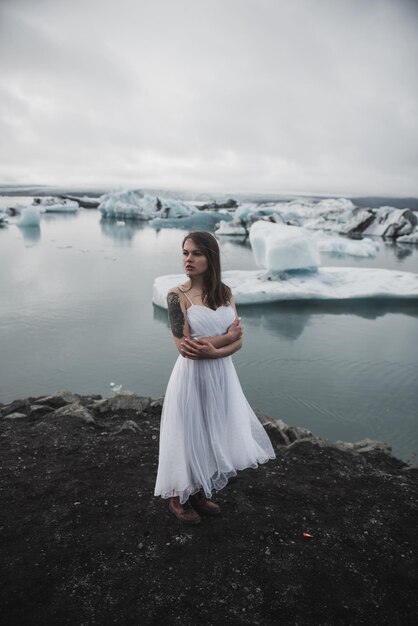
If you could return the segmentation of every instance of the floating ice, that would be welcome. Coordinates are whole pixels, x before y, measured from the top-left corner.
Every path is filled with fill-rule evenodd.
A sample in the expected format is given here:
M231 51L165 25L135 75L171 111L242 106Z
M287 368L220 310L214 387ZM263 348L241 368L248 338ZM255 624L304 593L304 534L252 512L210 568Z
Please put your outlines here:
M187 217L179 217L175 219L169 219L155 218L150 221L150 226L156 229L166 228L195 229L213 229L218 222L223 221L229 221L233 218L227 213L209 211L205 211L198 211Z
M222 221L219 226L215 231L216 235L235 236L246 236L247 232L246 228L241 224L234 222L230 222Z
M236 270L223 272L222 279L232 290L236 304L253 304L287 300L339 300L363 298L401 298L418 299L418 274L385 269L340 267L324 267L315 272L286 272L279 277L273 277L266 271L244 271ZM183 282L188 278L184 275L166 275L155 278L153 289L153 303L160 307L167 309L167 293L170 288Z
M118 385L113 382L111 382L110 385L112 392L115 395L119 394L121 392L123 385L121 384Z
M80 209L79 204L75 201L53 197L47 197L43 198L34 198L32 205L39 208L42 213L75 213Z
M418 230L415 230L414 232L409 235L403 235L397 238L397 242L406 243L418 243Z
M103 217L117 219L127 219L146 220L150 219L155 208L156 203L156 199L149 196L142 196L133 191L128 191L125 190L105 195L102 199L98 207Z
M40 223L40 211L38 207L34 206L30 206L22 209L20 217L16 223L18 226L27 227L38 227Z
M247 221L250 215L251 214L256 210L257 206L256 204L251 203L247 203L239 206L236 210L234 216L237 221Z
M290 226L263 221L258 221L251 226L249 236L255 260L258 267L264 268L272 272L279 272L287 270L304 269L316 269L320 264L320 256L315 242L307 236L304 230L295 226Z
M358 239L356 240L336 235L331 235L322 231L305 231L310 238L315 241L320 252L329 252L343 256L347 255L361 257L375 257L380 248L380 244L376 241L369 238Z
M123 190L118 192L105 195L98 208L105 218L120 219L150 220L158 217L162 219L174 219L190 216L198 212L198 209L191 204L173 199L164 198L146 194Z
M344 198L331 198L318 201L303 198L286 202L246 203L236 209L234 216L234 222L247 224L247 227L264 216L270 216L276 221L282 220L286 224L305 227L311 230L321 230L344 234L363 234L375 236L396 238L405 235L410 235L418 226L418 217L414 212L408 209L396 209L392 207L381 207L377 209L365 209L356 207L351 200Z
M339 222L338 225L338 232L345 234L351 234L349 233L358 234L363 233L365 229L369 224L373 222L375 218L374 214L364 209L357 208L352 211L347 220L343 223Z
M375 218L373 222L364 230L364 234L391 238L411 234L418 223L418 219L414 213L408 209L398 209L388 206L382 206L374 212Z

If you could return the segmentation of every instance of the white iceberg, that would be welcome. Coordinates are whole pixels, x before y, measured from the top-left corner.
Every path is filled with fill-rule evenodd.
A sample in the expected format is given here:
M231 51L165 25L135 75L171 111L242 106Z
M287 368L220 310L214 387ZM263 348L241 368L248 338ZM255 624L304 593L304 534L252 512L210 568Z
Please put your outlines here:
M250 241L257 266L266 269L271 272L279 272L298 269L316 269L320 264L320 257L317 245L312 239L306 236L306 232L299 227L280 224L260 220L251 226L249 236Z
M176 228L192 230L199 229L213 229L221 221L229 221L233 218L227 213L202 210L202 211L199 210L191 215L184 217L179 217L172 219L168 218L155 218L151 220L149 224L155 229L168 228Z
M320 252L328 252L343 256L347 255L366 258L375 256L380 249L380 245L378 241L369 238L357 239L352 239L345 237L327 233L323 231L305 231L310 238L316 243Z
M374 298L385 298L418 299L418 274L385 269L341 267L324 267L315 272L286 272L280 278L271 276L267 271L249 271L234 270L222 272L222 280L231 287L237 305L263 303L287 300L340 300ZM155 305L167 309L166 299L168 290L174 286L183 283L187 278L184 274L159 276L155 279L153 287L153 301Z
M393 207L384 206L377 209L368 209L356 207L351 200L344 198L330 198L317 201L301 198L290 201L281 202L247 203L237 208L234 215L234 222L239 223L248 227L254 222L267 216L276 221L282 221L286 224L300 226L312 230L321 230L344 234L364 234L370 236L374 236L395 238L413 233L418 226L418 216L409 209L397 209Z
M339 223L337 222L345 223L355 209L355 206L352 201L344 198L326 199L316 202L304 198L285 202L269 202L250 205L246 205L247 209L246 214L241 216L241 206L236 211L235 215L241 219L252 219L256 214L272 215L276 214L280 216L284 222L289 222L296 225L306 225L311 223L313 228L318 223L330 222L330 230L336 227L332 222Z
M80 207L76 201L68 200L55 197L46 197L44 198L34 198L31 206L38 207L41 213L74 213L78 211ZM23 212L23 206L20 211Z
M145 197L136 193L137 192L124 190L115 193L107 194L103 197L98 207L103 217L114 219L127 219L146 220L150 219L155 208L156 200L148 196Z
M347 220L343 223L339 222L338 225L338 232L342 234L359 234L363 233L365 229L369 225L374 221L375 217L373 213L367 210L359 208L354 208L350 213Z
M248 232L244 225L238 223L234 221L227 222L223 220L215 230L215 234L225 236L247 236Z
M36 206L30 206L28 207L22 208L20 216L16 223L19 227L38 227L40 223L40 209Z
M384 206L374 211L375 219L362 233L369 235L392 238L411 234L416 226L418 221L416 215L408 209L398 209L388 206Z
M104 218L120 219L150 220L154 218L169 219L176 219L193 215L199 212L197 208L189 203L170 198L165 198L153 195L139 193L134 191L123 190L104 196L98 207Z
M413 231L410 235L403 235L397 238L397 242L404 243L417 243L418 245L418 230Z
M234 213L234 220L238 223L246 223L250 224L262 218L268 217L276 218L277 221L284 222L284 220L280 213L281 204L275 203L261 203L263 204L246 203L246 204L239 206Z
M243 221L247 221L250 215L251 214L256 210L258 205L254 203L244 203L237 208L234 214L234 219L238 222Z

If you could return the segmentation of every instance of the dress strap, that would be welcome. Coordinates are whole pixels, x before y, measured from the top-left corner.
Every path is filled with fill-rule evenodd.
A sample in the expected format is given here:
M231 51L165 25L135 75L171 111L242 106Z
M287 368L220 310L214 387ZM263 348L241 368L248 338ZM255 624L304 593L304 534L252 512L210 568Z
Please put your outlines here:
M192 306L193 304L193 302L192 301L185 291L184 291L179 287L178 286L179 291L184 294L189 301Z

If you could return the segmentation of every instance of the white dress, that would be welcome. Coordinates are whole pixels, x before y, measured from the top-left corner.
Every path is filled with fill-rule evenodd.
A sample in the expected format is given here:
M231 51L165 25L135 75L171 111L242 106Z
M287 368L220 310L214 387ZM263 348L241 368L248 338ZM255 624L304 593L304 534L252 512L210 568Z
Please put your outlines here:
M196 360L185 358L180 355L175 364L167 388L162 411L159 447L159 462L154 495L164 498L179 496L182 505L193 494L202 488L209 499L213 489L220 490L237 471L250 467L255 468L260 464L276 457L267 433L245 398L230 355L224 358ZM223 335L236 317L233 307L222 305L216 311L201 305L191 305L186 312L192 337Z

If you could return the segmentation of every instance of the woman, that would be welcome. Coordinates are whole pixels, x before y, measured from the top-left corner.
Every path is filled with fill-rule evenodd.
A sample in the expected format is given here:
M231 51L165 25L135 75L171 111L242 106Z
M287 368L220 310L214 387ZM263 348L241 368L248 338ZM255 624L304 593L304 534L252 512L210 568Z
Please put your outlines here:
M271 443L263 427L249 405L243 393L230 356L242 347L242 326L238 317L231 291L221 280L220 254L216 239L208 232L191 232L183 240L183 264L188 281L169 290L167 298L169 318L174 341L180 353L168 383L162 412L159 451L159 464L154 495L170 499L169 510L184 523L195 524L201 521L200 515L218 515L221 508L211 500L212 489L220 490L237 471L263 463L276 457Z

